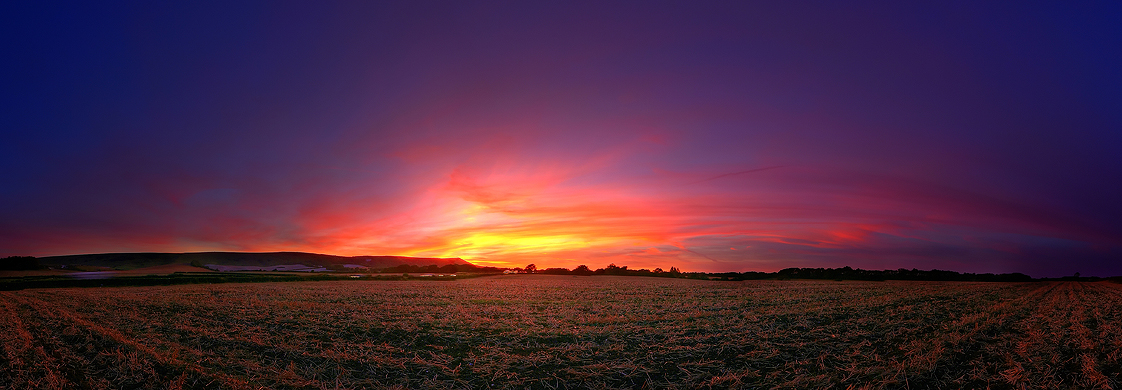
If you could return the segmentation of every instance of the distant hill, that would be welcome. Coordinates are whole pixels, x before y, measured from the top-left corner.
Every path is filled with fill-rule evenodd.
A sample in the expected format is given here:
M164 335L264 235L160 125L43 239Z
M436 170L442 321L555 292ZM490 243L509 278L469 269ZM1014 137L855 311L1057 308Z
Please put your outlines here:
M250 253L242 252L197 252L195 253L114 253L71 255L43 257L37 258L40 264L48 266L74 265L107 267L124 270L174 264L210 264L234 266L272 266L294 264L324 267L331 265L353 264L373 268L385 268L403 265L426 266L430 265L471 264L459 258L425 258L398 256L342 256L297 252Z

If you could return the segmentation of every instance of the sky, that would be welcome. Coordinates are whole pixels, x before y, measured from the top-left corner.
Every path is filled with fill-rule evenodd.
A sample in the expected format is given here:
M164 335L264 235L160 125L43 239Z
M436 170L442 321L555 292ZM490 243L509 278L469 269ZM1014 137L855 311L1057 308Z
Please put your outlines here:
M790 267L910 268L1057 276L1122 276L1122 22L1122 6L1111 2L935 2L470 2L117 2L11 2L0 5L3 88L0 110L0 256L118 252L299 251L331 254L459 257L480 265L599 268L609 264L690 271L773 271Z

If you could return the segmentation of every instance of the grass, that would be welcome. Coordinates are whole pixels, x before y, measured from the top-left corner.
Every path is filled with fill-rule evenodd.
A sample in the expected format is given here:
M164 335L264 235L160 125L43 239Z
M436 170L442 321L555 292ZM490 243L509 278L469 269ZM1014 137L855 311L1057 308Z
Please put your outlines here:
M514 275L431 283L420 281L357 281L182 285L147 287L40 289L0 292L0 323L6 324L0 356L0 388L662 388L1118 388L1122 371L1122 285L1070 282L1023 283L770 281L724 282L659 278L543 276Z

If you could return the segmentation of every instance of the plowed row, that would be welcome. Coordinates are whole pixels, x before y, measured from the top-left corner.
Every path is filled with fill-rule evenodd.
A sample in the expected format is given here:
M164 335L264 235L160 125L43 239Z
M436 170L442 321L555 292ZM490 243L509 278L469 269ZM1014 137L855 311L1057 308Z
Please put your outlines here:
M912 388L1119 388L1122 378L1122 286L1108 283L1020 283L759 281L723 282L654 278L513 275L448 282L364 281L30 290L0 293L0 342L0 388L403 388Z

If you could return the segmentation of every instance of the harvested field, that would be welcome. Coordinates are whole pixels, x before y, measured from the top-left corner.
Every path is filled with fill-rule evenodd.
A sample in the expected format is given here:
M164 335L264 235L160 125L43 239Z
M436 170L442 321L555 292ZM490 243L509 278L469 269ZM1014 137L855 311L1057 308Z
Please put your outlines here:
M5 326L0 357L0 388L508 388L1023 388L1118 388L1122 371L1122 284L1069 282L1031 283L755 281L725 282L658 278L513 275L444 282L390 281L354 281L47 289L0 292L0 322Z

